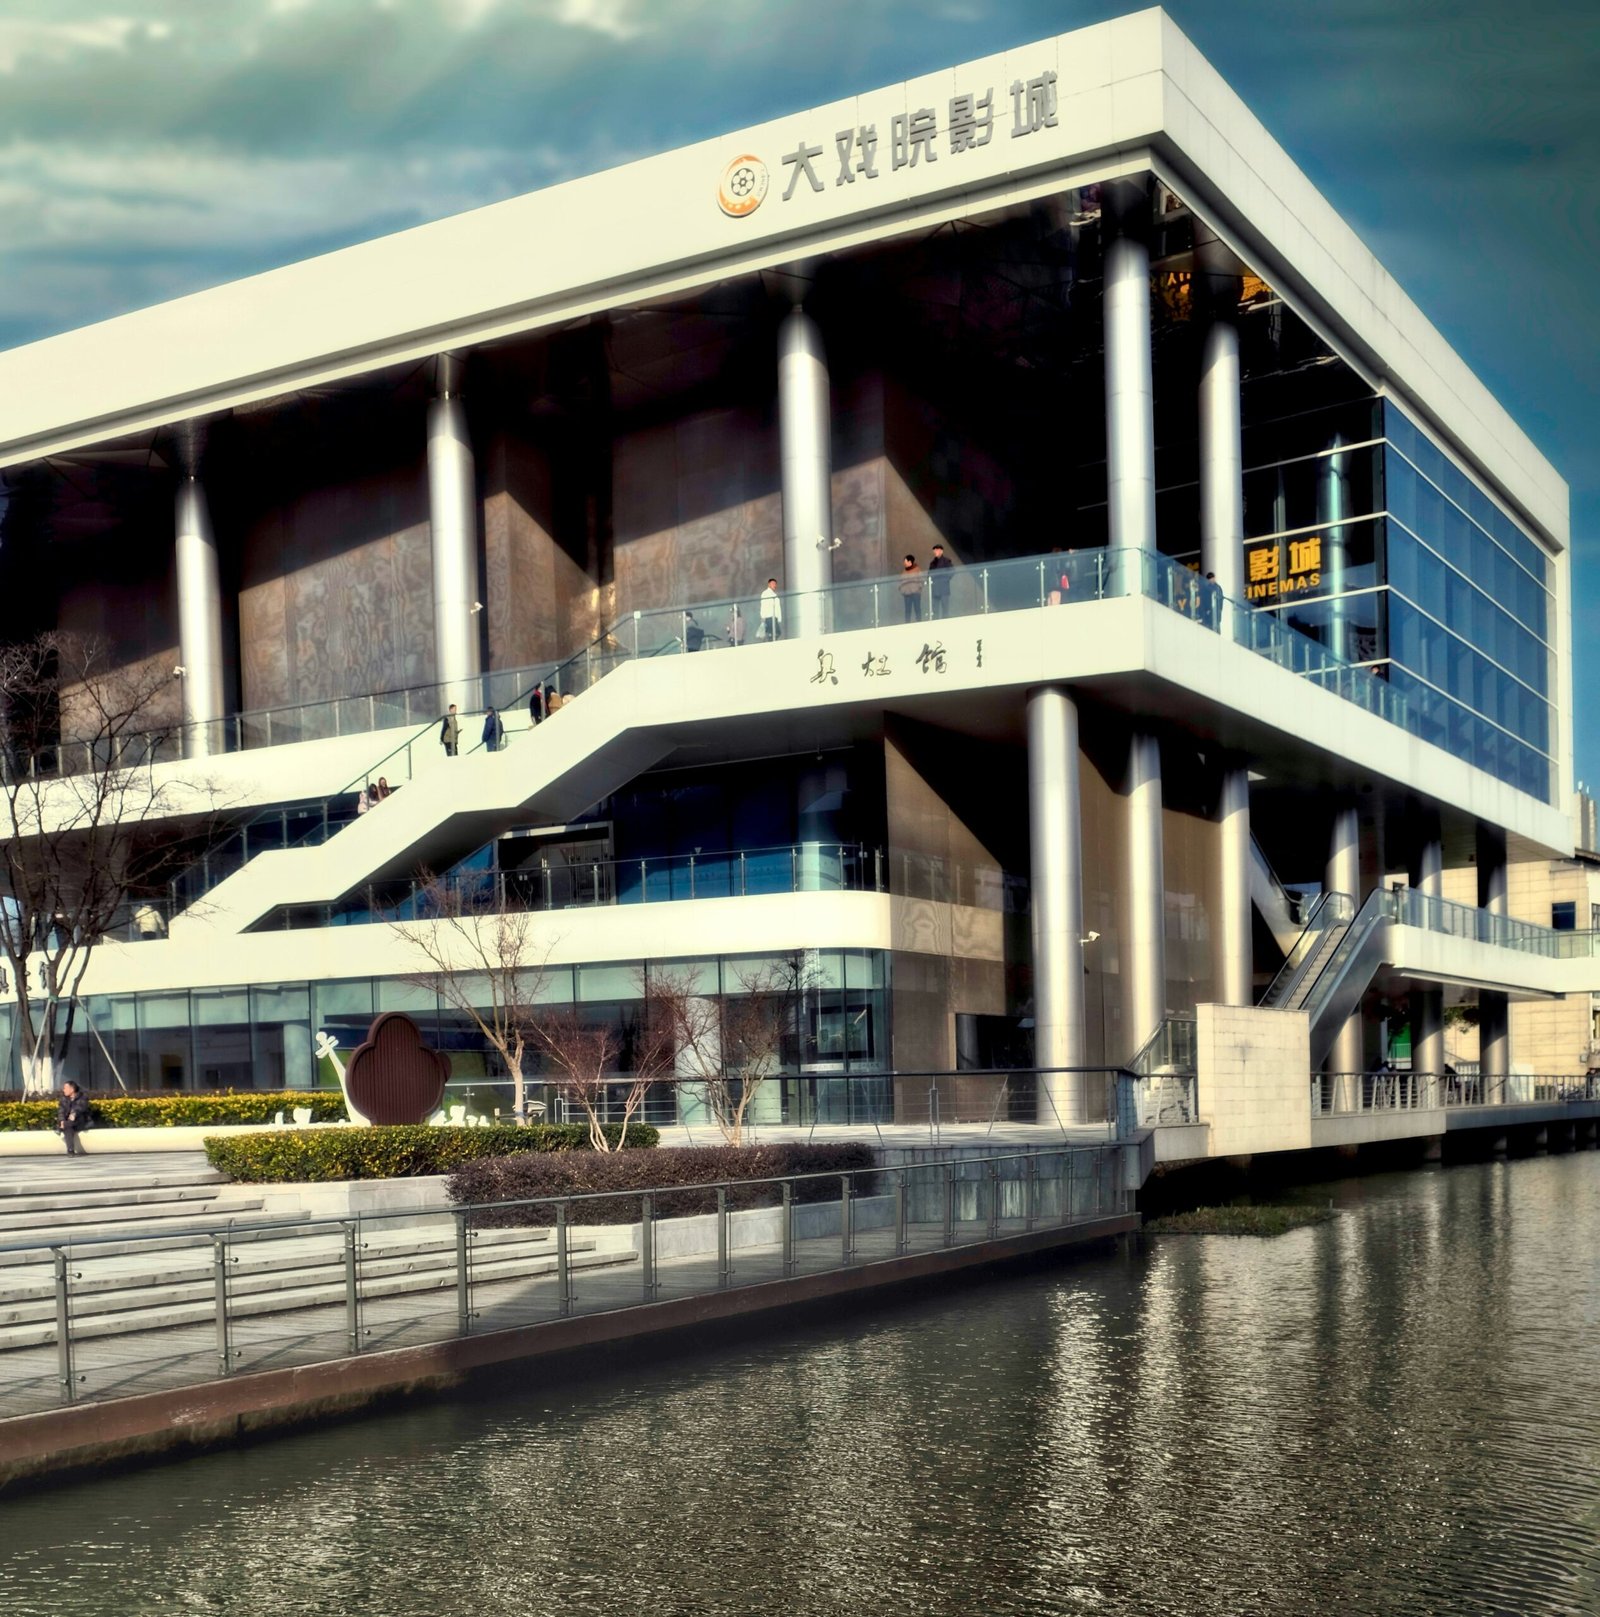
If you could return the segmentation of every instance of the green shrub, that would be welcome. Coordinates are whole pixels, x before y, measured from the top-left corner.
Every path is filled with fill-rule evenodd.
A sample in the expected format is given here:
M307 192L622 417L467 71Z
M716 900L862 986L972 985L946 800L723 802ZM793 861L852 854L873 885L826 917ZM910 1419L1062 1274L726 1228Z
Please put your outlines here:
M311 1108L313 1122L342 1121L346 1114L341 1094L337 1091L230 1091L219 1093L162 1092L136 1093L90 1092L91 1120L96 1127L147 1127L216 1126L271 1123L279 1110L289 1117L295 1107ZM58 1117L58 1096L0 1100L0 1132L53 1129Z
M473 1127L419 1125L277 1130L253 1135L209 1138L203 1143L210 1164L236 1181L249 1183L322 1182L443 1174L472 1159L516 1154L588 1153L587 1125L534 1124ZM659 1143L659 1131L647 1125L633 1124L628 1129L626 1144L631 1150L649 1149ZM614 1145L621 1130L614 1124L605 1131Z
M792 1198L799 1203L836 1200L840 1192L836 1174L852 1172L854 1195L877 1194L876 1158L872 1146L851 1142L825 1145L784 1144L743 1147L674 1148L643 1154L574 1153L557 1157L505 1157L467 1162L452 1172L447 1187L451 1200L460 1204L519 1204L531 1199L615 1191L627 1194L574 1203L569 1215L578 1224L627 1224L640 1218L640 1194L646 1190L660 1191L655 1204L656 1215L669 1218L716 1211L715 1184L729 1182L727 1202L732 1211L778 1204L782 1189L772 1183L740 1183L801 1174L829 1176L795 1184ZM473 1223L483 1227L548 1226L554 1222L554 1208L548 1204L488 1206L472 1215Z

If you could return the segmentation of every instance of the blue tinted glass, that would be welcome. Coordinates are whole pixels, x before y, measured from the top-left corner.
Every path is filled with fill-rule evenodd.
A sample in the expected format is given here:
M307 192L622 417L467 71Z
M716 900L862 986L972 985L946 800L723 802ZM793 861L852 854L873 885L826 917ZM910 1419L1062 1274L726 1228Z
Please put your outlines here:
M1416 436L1413 449L1410 457L1423 475L1436 485L1441 483L1443 475L1443 457L1436 447L1419 431Z
M1386 401L1384 408L1384 428L1386 436L1407 456L1414 456L1416 432L1414 426L1393 404Z
M1387 553L1387 579L1392 586L1414 600L1418 591L1418 553L1416 541L1392 522L1388 528Z
M1386 508L1408 526L1414 529L1416 522L1416 494L1417 478L1414 469L1391 449L1386 456Z
M1486 493L1474 484L1469 489L1468 513L1482 528L1492 531L1492 517L1494 506Z
M1450 568L1445 575L1445 609L1443 616L1448 627L1465 638L1472 635L1472 603L1473 593L1466 579L1459 573Z
M1442 562L1431 550L1423 549L1419 551L1419 574L1417 604L1425 611L1442 620L1446 615L1446 570Z

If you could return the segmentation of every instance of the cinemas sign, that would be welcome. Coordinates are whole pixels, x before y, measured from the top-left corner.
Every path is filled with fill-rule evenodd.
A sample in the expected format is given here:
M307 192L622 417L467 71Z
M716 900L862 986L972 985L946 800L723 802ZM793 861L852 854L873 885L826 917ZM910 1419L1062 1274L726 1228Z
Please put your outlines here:
M1246 548L1246 598L1251 601L1263 601L1302 594L1319 589L1322 585L1323 551L1323 536L1314 534L1293 538L1261 542Z

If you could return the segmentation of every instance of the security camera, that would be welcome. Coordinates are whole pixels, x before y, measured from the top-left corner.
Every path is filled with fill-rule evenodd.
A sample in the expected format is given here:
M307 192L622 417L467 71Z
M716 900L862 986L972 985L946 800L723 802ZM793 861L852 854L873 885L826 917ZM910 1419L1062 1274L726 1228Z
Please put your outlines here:
M1101 934L1095 930L1090 930L1080 941L1085 944L1094 942L1100 938Z
M176 665L172 671L172 677L182 678L186 676L187 671L185 666L181 665Z
M469 610L470 614L475 614L482 611L483 607L481 602L474 601Z

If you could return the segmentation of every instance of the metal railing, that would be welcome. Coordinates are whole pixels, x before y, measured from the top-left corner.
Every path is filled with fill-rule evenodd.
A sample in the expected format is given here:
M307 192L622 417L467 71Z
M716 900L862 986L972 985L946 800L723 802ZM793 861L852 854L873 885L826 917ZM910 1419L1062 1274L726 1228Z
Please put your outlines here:
M1570 1103L1600 1100L1600 1075L1511 1075L1507 1077L1488 1077L1481 1074L1451 1071L1435 1073L1388 1069L1372 1072L1317 1074L1309 1080L1312 1117L1354 1115L1377 1111L1408 1111L1546 1103Z
M548 694L553 709L582 694L619 666L646 658L734 649L780 639L925 621L931 627L944 620L1142 595L1414 732L1404 697L1388 684L1274 617L1223 597L1217 587L1189 568L1155 552L1100 548L953 568L939 574L840 583L822 591L731 597L686 606L634 611L564 662L489 675L501 700L484 699L520 727L531 702ZM441 716L436 711L416 733L356 775L334 798L350 796L383 775L392 787L412 780L419 743L432 758ZM232 853L217 851L195 878L180 878L173 891L176 904L192 903L233 870ZM463 754L484 750L480 707L459 714ZM943 645L934 634L914 660L942 667ZM352 816L310 830L295 846L324 839ZM868 650L863 672L888 673L888 655ZM437 698L460 700L460 685L422 687ZM512 728L499 745L516 738Z
M1027 881L998 869L914 853L889 853L859 843L815 843L619 860L562 860L511 870L458 870L436 879L402 878L370 885L333 902L279 906L251 930L288 930L401 921L423 921L454 913L515 913L814 892L888 892L991 910L1026 912Z
M1593 931L1558 930L1538 924L1514 919L1489 910L1430 895L1409 887L1394 887L1386 890L1386 913L1395 923L1551 958L1587 958L1594 955L1599 934Z
M302 1365L390 1348L414 1346L960 1248L1121 1215L1132 1208L1121 1145L1102 1144L965 1155L865 1169L608 1192L321 1219L220 1223L183 1234L129 1234L0 1246L0 1288L19 1323L0 1330L0 1411L7 1414L180 1387L249 1371Z

